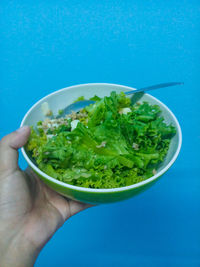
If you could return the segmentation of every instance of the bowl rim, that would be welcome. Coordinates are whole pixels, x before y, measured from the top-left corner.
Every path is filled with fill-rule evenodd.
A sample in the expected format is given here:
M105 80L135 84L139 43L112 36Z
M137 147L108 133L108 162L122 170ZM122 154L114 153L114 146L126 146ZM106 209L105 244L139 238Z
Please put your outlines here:
M176 151L174 155L168 164L161 170L158 173L151 177L141 182L131 185L123 187L114 188L108 189L101 189L87 188L71 185L64 182L62 182L48 175L39 169L29 158L23 146L21 149L21 151L25 159L30 167L34 170L41 176L44 177L54 183L66 188L72 189L78 191L96 193L104 193L119 192L141 187L155 180L164 174L173 164L177 158L179 154L181 148L182 142L182 133L181 128L177 119L171 110L163 103L155 97L151 95L147 94L145 95L147 95L151 98L157 101L159 105L163 106L172 117L176 125L178 137L178 146ZM134 90L135 88L128 86L118 84L108 83L85 83L83 84L79 84L70 86L54 91L51 93L45 96L36 102L27 112L23 118L21 123L20 126L21 127L25 125L24 123L26 119L33 109L42 102L42 101L55 94L57 94L63 91L78 87L91 86L101 85L116 86L120 87L123 89L130 90Z

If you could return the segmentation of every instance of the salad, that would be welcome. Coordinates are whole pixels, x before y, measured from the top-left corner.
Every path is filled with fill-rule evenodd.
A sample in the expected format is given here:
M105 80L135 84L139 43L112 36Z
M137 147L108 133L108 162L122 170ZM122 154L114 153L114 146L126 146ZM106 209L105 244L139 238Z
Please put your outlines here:
M156 174L156 170L165 157L169 148L171 138L175 135L176 131L174 126L165 123L158 105L151 105L147 102L132 104L130 98L126 97L124 93L117 94L116 92L112 92L109 96L102 98L95 96L90 99L97 102L86 107L76 113L74 112L64 117L55 119L47 118L43 121L39 121L36 127L31 126L31 134L26 147L39 168L48 175L65 183L86 188L116 188L131 185L142 181ZM77 100L85 99L82 97Z

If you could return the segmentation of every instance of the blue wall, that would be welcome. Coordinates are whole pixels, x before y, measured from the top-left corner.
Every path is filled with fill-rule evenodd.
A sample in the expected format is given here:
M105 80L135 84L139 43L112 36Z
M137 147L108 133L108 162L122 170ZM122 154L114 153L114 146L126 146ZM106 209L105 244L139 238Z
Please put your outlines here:
M17 128L27 110L40 98L53 91L74 84L93 82L107 82L139 87L167 81L185 81L184 87L175 87L151 92L168 106L177 117L181 125L183 133L183 144L181 152L175 164L154 187L133 199L110 205L104 205L89 209L71 218L54 236L42 251L36 263L36 267L45 266L186 266L200 266L200 174L200 162L199 158L200 144L200 114L199 110L200 84L199 80L200 64L200 1L173 0L169 1L152 0L126 1L87 0L83 1L48 0L0 0L0 121L0 137ZM20 157L20 166L25 167L25 161Z

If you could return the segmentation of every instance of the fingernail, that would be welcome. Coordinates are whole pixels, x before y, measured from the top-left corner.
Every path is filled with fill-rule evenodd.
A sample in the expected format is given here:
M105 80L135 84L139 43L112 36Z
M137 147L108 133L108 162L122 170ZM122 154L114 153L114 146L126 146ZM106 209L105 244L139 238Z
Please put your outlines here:
M24 126L16 130L16 132L20 133L24 132L27 128L30 128L28 126Z

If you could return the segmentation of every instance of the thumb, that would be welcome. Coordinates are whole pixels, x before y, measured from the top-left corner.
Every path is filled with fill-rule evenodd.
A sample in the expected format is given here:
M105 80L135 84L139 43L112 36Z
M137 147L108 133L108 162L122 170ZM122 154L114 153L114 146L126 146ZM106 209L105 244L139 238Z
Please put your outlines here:
M27 141L30 134L30 129L27 125L9 134L2 138L0 142L0 174L4 172L12 172L19 168L18 165L18 149L25 145Z

